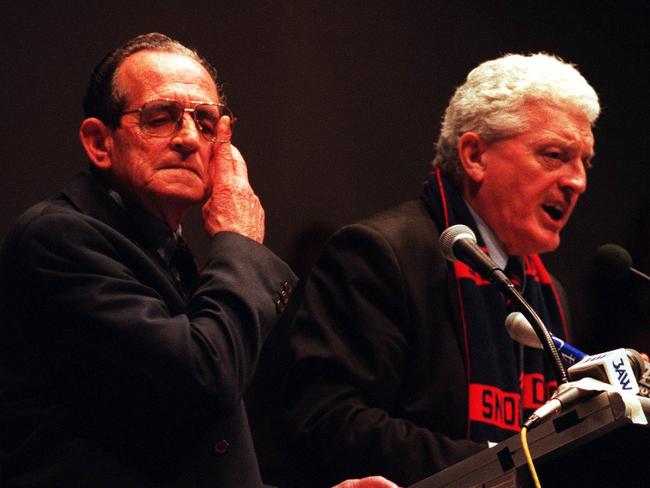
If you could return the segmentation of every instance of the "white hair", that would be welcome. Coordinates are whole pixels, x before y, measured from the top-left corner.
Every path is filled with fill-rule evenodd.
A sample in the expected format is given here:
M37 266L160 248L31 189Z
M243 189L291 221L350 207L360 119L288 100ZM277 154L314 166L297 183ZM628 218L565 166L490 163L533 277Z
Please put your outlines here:
M582 113L593 127L600 112L600 106L596 92L574 66L557 57L543 53L528 55L510 54L482 63L469 73L464 84L457 88L445 112L433 162L434 167L438 167L458 181L463 172L457 155L457 143L462 134L470 131L478 133L484 140L489 141L527 131L528 120L522 107L527 102L536 101Z

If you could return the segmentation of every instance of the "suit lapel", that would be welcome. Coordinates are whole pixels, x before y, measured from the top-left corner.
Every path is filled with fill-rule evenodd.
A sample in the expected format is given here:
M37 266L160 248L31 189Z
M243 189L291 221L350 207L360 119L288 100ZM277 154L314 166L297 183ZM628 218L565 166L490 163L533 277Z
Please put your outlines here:
M150 241L138 228L133 222L127 211L116 202L110 195L107 188L98 179L88 172L82 172L69 183L61 192L61 196L80 212L98 220L108 226L114 229L136 245L139 250L147 255L149 259L170 284L168 291L164 297L170 309L180 313L185 307L185 302L168 264L164 261Z

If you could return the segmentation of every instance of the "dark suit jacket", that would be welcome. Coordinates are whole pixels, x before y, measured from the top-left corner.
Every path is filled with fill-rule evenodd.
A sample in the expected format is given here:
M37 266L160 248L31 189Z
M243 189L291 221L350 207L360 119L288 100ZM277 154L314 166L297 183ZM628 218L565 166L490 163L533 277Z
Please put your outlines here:
M215 235L196 293L185 303L166 266L126 213L91 175L85 174L73 181L61 194L26 211L7 235L0 256L0 282L2 321L0 325L0 458L2 486L164 486L259 487L261 483L242 399L256 365L261 345L283 308L277 298L283 282L296 280L288 267L268 249L240 235L226 232Z
M449 294L446 263L438 247L439 232L421 201L414 200L355 225L347 226L332 237L306 284L304 296L290 334L290 342L294 356L286 390L288 426L303 477L301 486L324 486L337 480L380 473L403 486L415 482L486 447L466 439L468 408L466 371L460 328L455 321Z

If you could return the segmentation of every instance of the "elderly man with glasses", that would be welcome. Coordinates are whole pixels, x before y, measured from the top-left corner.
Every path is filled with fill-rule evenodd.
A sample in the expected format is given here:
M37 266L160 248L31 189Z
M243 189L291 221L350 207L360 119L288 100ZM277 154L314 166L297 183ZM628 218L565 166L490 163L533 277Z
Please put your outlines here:
M262 344L286 305L296 279L288 266L264 246L264 210L248 182L245 160L231 142L233 117L223 103L213 67L193 51L166 36L154 33L137 37L108 55L93 71L84 101L85 118L79 136L90 161L90 171L77 176L60 194L25 211L7 235L0 253L1 322L0 333L0 485L5 486L143 487L164 486L258 487L262 484L241 397L251 378ZM206 262L200 272L181 235L181 220L190 208L201 204L205 230L212 240ZM366 482L348 481L345 486L396 486L375 477Z

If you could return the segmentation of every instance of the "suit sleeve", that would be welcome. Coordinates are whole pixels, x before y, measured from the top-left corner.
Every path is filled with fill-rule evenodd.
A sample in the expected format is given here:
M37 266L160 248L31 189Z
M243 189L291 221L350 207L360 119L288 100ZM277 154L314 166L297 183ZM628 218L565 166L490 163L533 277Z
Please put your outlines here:
M157 264L132 242L111 228L73 212L51 212L31 217L12 237L8 255L16 257L10 266L14 310L21 324L20 333L31 346L35 361L45 373L49 385L61 385L58 389L79 392L81 404L109 405L118 410L136 412L144 418L149 410L155 419L186 410L188 415L226 415L239 405L243 392L252 376L263 341L279 316L275 301L284 281L294 282L294 275L284 263L266 248L238 234L223 232L212 238L207 264L202 272L198 289L186 306L174 292L171 282Z
M302 454L304 470L314 486L331 484L338 480L379 474L404 485L417 481L485 447L467 440L454 440L409 421L399 407L410 357L408 328L412 327L407 292L398 260L389 243L374 229L363 224L346 227L331 239L306 285L304 299L297 313L291 334L293 363L288 375L286 396L288 423L296 451Z

